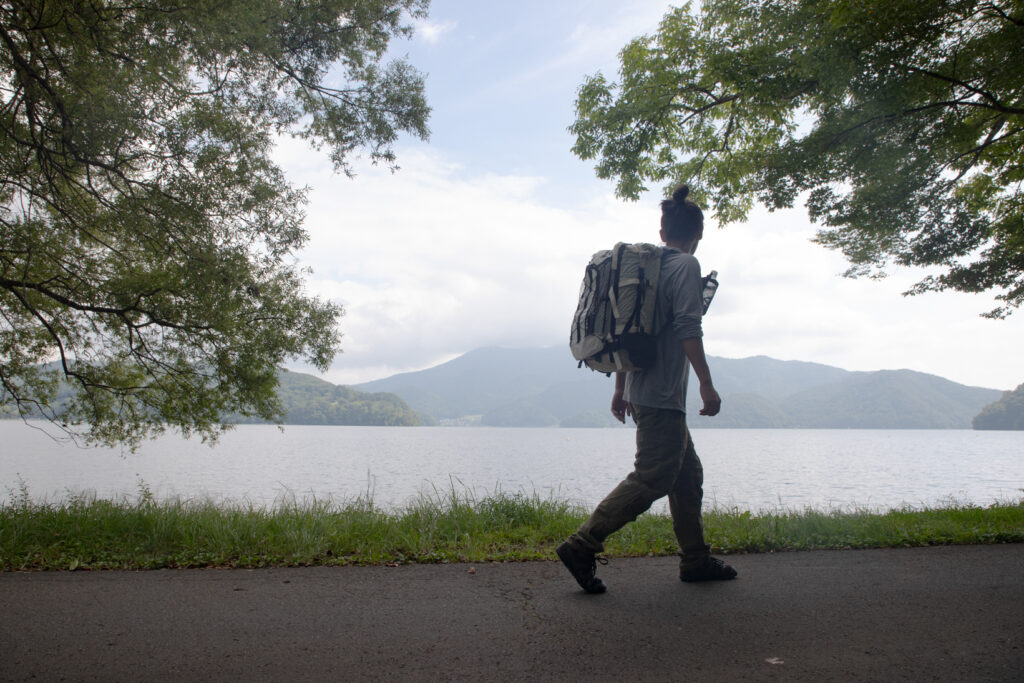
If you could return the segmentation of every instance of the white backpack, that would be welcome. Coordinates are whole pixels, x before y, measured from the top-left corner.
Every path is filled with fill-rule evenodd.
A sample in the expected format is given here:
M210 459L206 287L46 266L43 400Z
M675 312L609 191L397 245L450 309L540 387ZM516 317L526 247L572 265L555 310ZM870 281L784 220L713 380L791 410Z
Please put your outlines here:
M647 243L617 243L613 249L596 252L587 266L581 287L578 306L571 327L570 348L575 359L594 370L607 373L628 371L650 367L654 362L656 355L655 305L663 248Z

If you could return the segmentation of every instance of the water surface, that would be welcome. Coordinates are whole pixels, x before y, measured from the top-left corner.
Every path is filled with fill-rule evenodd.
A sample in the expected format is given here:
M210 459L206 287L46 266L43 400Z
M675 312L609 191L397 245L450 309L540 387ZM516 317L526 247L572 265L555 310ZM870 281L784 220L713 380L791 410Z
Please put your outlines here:
M245 425L227 433L215 447L169 434L147 443L136 453L58 443L38 429L18 421L0 421L0 501L8 501L24 487L33 499L54 501L84 492L107 498L132 497L143 484L157 496L266 504L307 497L345 501L364 496L385 507L400 506L420 495L444 494L452 489L480 497L496 491L552 496L593 506L632 468L633 429L423 428L288 426ZM753 510L784 508L885 508L938 505L951 500L982 505L1021 498L1024 487L1024 432L984 432L949 430L796 430L718 429L694 431L694 440L705 468L705 497L707 504Z

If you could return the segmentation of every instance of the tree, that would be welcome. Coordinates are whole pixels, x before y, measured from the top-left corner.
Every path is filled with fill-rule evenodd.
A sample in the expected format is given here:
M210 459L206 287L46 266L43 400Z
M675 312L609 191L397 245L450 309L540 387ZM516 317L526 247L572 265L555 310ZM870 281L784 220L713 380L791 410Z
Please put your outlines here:
M1024 384L1020 384L1015 390L1004 392L1000 400L985 406L979 414L973 418L972 425L975 430L1024 430Z
M756 200L773 209L793 206L798 197L805 198L809 217L821 225L815 241L841 251L852 265L846 275L883 275L888 265L932 267L933 271L906 294L934 291L992 292L1001 303L986 316L1003 318L1024 302L1024 143L1024 2L1013 0L704 0L698 15L685 6L667 13L655 35L638 38L621 50L620 82L610 84L600 73L587 79L578 91L574 152L583 159L597 159L597 176L616 179L619 196L636 199L648 183L688 182L696 199L709 203L722 224L745 219Z
M91 441L134 445L169 426L215 438L225 413L276 419L283 413L275 392L278 365L287 357L302 357L324 370L338 349L340 306L304 293L304 273L293 257L308 237L302 226L305 189L291 187L271 156L276 136L291 134L327 150L337 170L351 174L350 159L365 149L373 161L395 166L392 144L401 132L427 137L423 77L405 61L383 62L390 38L408 34L407 17L424 15L428 0L198 0L78 1L6 0L0 2L0 389L0 408L49 417ZM57 391L70 395L57 408Z

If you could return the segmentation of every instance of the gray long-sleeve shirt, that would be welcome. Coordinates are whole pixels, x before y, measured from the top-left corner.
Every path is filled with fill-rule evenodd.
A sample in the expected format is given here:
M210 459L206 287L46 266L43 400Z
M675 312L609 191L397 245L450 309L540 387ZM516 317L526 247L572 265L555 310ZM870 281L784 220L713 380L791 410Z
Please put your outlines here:
M694 256L672 248L666 248L663 253L661 271L656 297L657 355L655 363L649 368L628 373L626 377L624 396L626 401L639 405L685 411L685 398L689 369L689 364L682 345L682 340L702 337L701 321L702 313L702 282L699 263Z

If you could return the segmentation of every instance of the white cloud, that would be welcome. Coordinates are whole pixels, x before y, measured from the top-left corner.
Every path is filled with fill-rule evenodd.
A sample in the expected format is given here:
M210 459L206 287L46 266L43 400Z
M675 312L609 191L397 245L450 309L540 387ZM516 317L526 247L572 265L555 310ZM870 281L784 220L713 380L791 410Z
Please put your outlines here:
M656 241L658 214L655 197L634 205L616 201L604 186L556 205L539 199L549 181L544 178L471 173L427 147L401 150L403 169L394 175L383 169L368 167L354 180L331 174L328 165L289 141L281 151L294 181L314 187L306 223L312 238L301 259L314 270L310 289L345 304L343 348L327 378L338 383L354 383L431 366L481 346L532 347L564 344L584 267L592 253L620 241ZM760 355L820 362L856 370L908 368L937 374L960 382L1009 389L1024 380L1024 361L1017 350L1023 322L1018 315L1000 322L977 317L990 303L990 297L947 294L903 298L900 294L919 277L905 271L880 282L839 278L846 265L841 256L809 242L814 230L800 210L773 213L757 211L746 224L708 230L697 255L706 270L718 269L722 286L704 326L709 354L730 357Z
M617 73L618 63L617 56L627 43L638 37L655 34L662 19L672 8L666 3L659 0L649 0L644 2L623 3L616 8L615 15L611 17L605 16L585 19L574 27L566 42L566 49L562 59L577 63L598 64L605 69L613 69Z
M331 376L334 381L354 382L368 379L361 368L415 369L483 345L534 346L557 344L567 335L582 268L591 253L615 240L624 214L637 210L598 196L590 204L565 208L540 203L534 197L544 180L530 177L485 175L473 177L427 151L404 151L403 168L397 175L374 167L366 170L354 181L330 174L328 166L300 161L306 155L295 147L283 153L294 181L315 187L306 223L312 238L301 259L315 272L308 286L313 292L344 303L347 313L342 322L345 353L337 359Z
M671 8L662 0L647 0L643 2L620 3L608 6L595 7L586 12L560 6L551 10L557 16L551 20L559 24L569 21L574 13L580 15L570 32L566 33L558 40L539 46L520 46L521 51L515 55L515 68L504 68L497 72L506 75L489 79L464 95L467 101L489 101L506 97L513 93L520 93L532 99L540 92L557 92L563 94L562 100L569 101L585 75L601 70L614 77L618 69L618 55L627 42L642 35L653 33L664 15Z
M748 223L709 233L697 254L706 268L719 267L722 286L705 324L712 353L725 356L763 354L778 358L815 361L855 370L907 368L937 374L962 383L1006 389L1024 381L1024 360L1017 350L1024 324L1018 315L1002 322L983 319L978 314L992 307L992 296L945 293L905 297L901 294L925 274L919 271L896 270L883 280L841 278L848 265L841 255L809 242L815 231L799 209L772 214L756 210Z
M428 44L433 45L438 44L445 35L453 31L457 25L456 21L433 22L428 19L414 21L414 35L419 39Z
M276 155L294 183L313 187L306 224L312 239L300 258L314 270L309 289L345 304L343 352L327 376L332 382L353 383L427 367L483 345L542 346L565 344L583 269L592 253L620 241L656 241L658 217L657 196L632 205L613 199L611 184L575 171L563 130L572 119L565 109L584 74L617 68L617 53L630 38L654 31L669 5L653 0L618 3L560 3L544 7L543 24L539 4L486 6L457 1L435 3L436 20L418 25L422 44L440 41L441 48L422 51L436 92L434 128L441 132L432 147L399 145L400 172L367 166L354 181L332 174L324 156L307 150L303 143L284 139ZM802 209L777 213L755 212L748 223L708 232L698 254L705 269L719 269L722 288L704 325L709 354L731 357L758 355L820 362L851 369L913 368L970 384L1009 389L1024 381L1024 355L1018 351L1024 331L1024 311L1003 322L982 319L977 314L992 307L992 297L943 294L906 298L901 295L920 275L899 271L883 282L846 280L837 275L847 268L842 256L808 242L814 231Z

